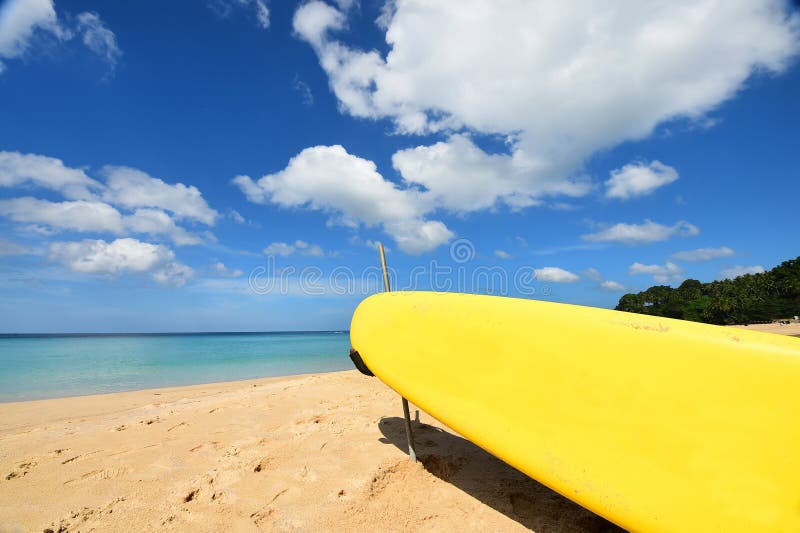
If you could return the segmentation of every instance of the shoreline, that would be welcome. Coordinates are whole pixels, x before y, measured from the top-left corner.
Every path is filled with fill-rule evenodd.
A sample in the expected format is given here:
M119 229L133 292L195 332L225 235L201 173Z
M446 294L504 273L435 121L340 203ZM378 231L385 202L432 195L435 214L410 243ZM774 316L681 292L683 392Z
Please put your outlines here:
M378 380L350 371L155 389L90 396L0 404L0 528L12 530L186 531L258 531L453 530L453 524L469 524L473 530L527 531L618 531L610 523L506 465L412 406L419 464L408 460L400 397Z
M184 397L198 395L219 394L244 388L261 386L294 379L309 378L329 374L344 373L349 371L322 372L295 374L246 379L130 390L91 394L36 399L4 402L0 400L0 437L4 431L17 428L8 428L5 422L11 414L17 415L28 411L32 414L46 412L64 410L80 417L111 415L124 410L140 406L143 398L152 396L160 402L173 400L177 397ZM103 406L113 405L112 410L104 410ZM47 420L44 422L53 422L57 420Z
M0 399L0 407L12 404L21 404L59 400L69 400L83 398L105 397L111 395L152 391L172 391L176 389L189 389L199 387L207 387L241 384L252 382L260 382L266 380L277 380L286 378L344 372L349 370L329 370L325 371L304 372L242 378L244 379L227 379L219 381L206 381L194 383L169 385L158 387L135 388L102 392L92 392L63 396L48 396L26 399ZM796 337L800 338L800 322L794 322L787 325L781 325L777 323L722 326L727 327ZM153 334L88 334L91 336L106 337L149 336ZM188 335L192 336L203 335L199 333L171 333L167 334L155 334L161 336L183 336ZM53 334L52 337L61 337L84 336L84 334ZM327 331L319 333L326 333L339 334L339 331ZM278 332L283 334L306 333L304 332ZM217 335L217 333L208 333L208 335Z
M130 389L63 396L52 396L19 400L0 400L0 414L2 406L13 404L24 404L38 402L100 398L105 396L152 392L176 392L180 389L207 388L217 386L236 385L274 380L280 380L289 378L328 374L348 371L350 370L332 370L326 371L292 373L270 376L252 377L248 378L185 384L169 385L161 387L151 387L136 389Z

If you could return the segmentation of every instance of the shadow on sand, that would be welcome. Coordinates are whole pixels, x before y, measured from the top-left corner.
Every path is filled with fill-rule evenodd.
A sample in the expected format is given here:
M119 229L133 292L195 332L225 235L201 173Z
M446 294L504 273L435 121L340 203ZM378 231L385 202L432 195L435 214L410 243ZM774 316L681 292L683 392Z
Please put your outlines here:
M432 426L419 422L417 413L417 421L412 423L418 456L427 471L526 527L543 533L560 532L615 533L625 531L608 521L562 496L508 465L467 440ZM407 454L406 438L403 419L399 417L382 418L378 426L384 437L379 440L386 444L391 444Z

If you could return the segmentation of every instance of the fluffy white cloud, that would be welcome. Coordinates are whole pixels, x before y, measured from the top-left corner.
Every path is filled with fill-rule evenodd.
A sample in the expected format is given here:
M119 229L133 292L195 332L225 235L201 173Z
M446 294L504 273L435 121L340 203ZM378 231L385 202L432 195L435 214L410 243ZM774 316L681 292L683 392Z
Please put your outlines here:
M72 270L76 272L98 274L116 274L123 271L140 272L146 272L152 270L157 266L173 259L174 255L171 250L163 246L139 241L135 239L126 238L116 240L110 243L103 240L86 240L74 242L54 242L49 245L49 254L51 260L62 262Z
M162 284L177 287L182 287L190 279L194 276L194 270L187 265L173 261L168 263L152 272L153 279Z
M325 255L324 251L319 245L311 244L301 240L297 240L292 244L281 242L274 242L267 246L263 251L266 255L288 256L296 254L310 256L321 257Z
M728 257L735 254L734 250L728 247L720 247L718 248L700 248L692 250L680 251L673 254L672 257L677 260L692 262L701 262L708 261L719 258Z
M60 159L34 154L23 154L18 152L0 151L0 187L38 186L56 191L69 199L90 201L97 206L101 198L111 204L129 209L144 208L155 208L172 212L177 218L194 220L212 226L219 214L210 208L197 188L180 183L170 184L134 168L118 166L107 166L102 169L107 180L105 184L91 178L82 169L65 166Z
M103 193L103 199L115 205L122 206L130 209L142 207L158 208L172 212L177 218L195 220L208 225L213 225L218 215L217 211L209 207L199 190L194 186L181 183L169 184L160 179L152 177L140 170L122 166L107 166L103 168L103 173L106 177L106 188Z
M434 207L416 189L401 189L378 174L374 162L349 154L341 145L309 147L291 159L285 169L255 181L248 176L237 176L233 181L253 203L271 203L288 208L302 207L327 213L330 217L330 223L355 228L362 224L369 226L381 226L383 230L394 238L400 248L408 253L417 254L431 250L451 239L454 235L442 222L426 220L426 216Z
M495 256L501 259L510 259L514 257L509 253L503 250L498 249L494 251Z
M607 197L625 200L630 198L647 195L651 193L660 187L678 180L678 173L674 168L657 161L653 161L648 164L629 164L611 172L611 177L605 183Z
M629 275L646 274L652 275L654 280L659 283L672 283L680 281L684 278L683 273L683 269L678 265L669 261L664 265L656 265L658 264L647 265L636 262L629 267Z
M320 257L325 255L324 251L319 245L306 243L306 242L301 240L297 240L294 245L299 252L304 255Z
M31 42L37 32L49 35L60 41L69 41L77 34L81 35L81 40L88 49L108 62L113 69L121 55L114 33L107 27L96 13L84 12L77 15L74 28L69 27L60 21L56 13L53 0L8 0L0 6L0 58L10 59L22 56L31 48ZM0 75L4 70L2 62L0 62Z
M267 255L280 256L286 257L292 255L296 251L294 246L290 244L282 242L274 242L264 248L263 253Z
M102 184L92 179L82 170L65 166L60 159L34 154L23 154L18 152L0 151L0 187L38 186L56 191L70 199L88 200L94 197L93 192L102 188Z
M226 18L230 16L231 12L234 8L248 8L254 13L258 26L263 29L269 28L270 24L270 12L264 0L210 0L207 5L221 18Z
M144 234L155 236L163 235L169 237L176 245L193 245L200 244L204 241L197 235L189 232L185 229L177 225L171 217L166 213L158 209L142 208L134 211L133 214L124 217L124 223L127 230L136 233Z
M77 31L82 34L82 41L90 50L106 61L113 72L122 54L117 44L116 36L104 23L96 13L90 12L85 12L77 15Z
M57 261L73 271L88 274L99 274L115 276L125 273L149 273L160 283L178 286L182 286L192 274L192 268L174 261L174 253L168 248L162 245L153 244L130 238L123 238L108 242L101 240L87 240L72 242L54 242L49 245L49 256L52 261Z
M751 266L742 266L738 265L736 266L722 270L720 274L720 279L734 279L740 276L751 274L765 273L765 268L759 265Z
M109 233L120 235L127 232L145 234L153 236L166 236L179 245L192 245L201 243L202 239L178 226L167 213L157 209L138 209L130 215L124 215L111 205L97 201L72 201L54 202L28 197L0 201L0 214L18 223L31 224L45 234L52 234L67 230L80 232Z
M537 280L541 281L559 283L572 283L577 281L581 278L575 274L558 267L544 267L539 269L534 269L535 275Z
M14 58L23 55L29 46L29 42L34 32L38 29L48 32L61 39L68 38L70 34L59 25L52 0L9 0L0 7L0 58Z
M618 282L610 280L606 280L601 283L600 286L602 289L607 290L613 292L622 292L626 290L624 285Z
M498 199L515 206L535 204L541 195L583 192L574 179L588 156L624 141L646 137L661 123L680 117L696 120L738 92L754 71L782 72L800 48L800 16L790 12L785 0L743 1L700 0L595 2L584 0L554 2L506 1L500 9L494 3L475 0L456 2L408 0L388 3L379 20L390 50L385 57L377 51L361 51L336 37L347 25L346 13L320 1L305 2L295 11L294 32L313 47L343 110L356 117L392 119L399 133L466 130L509 136L509 155L478 154L457 137L427 150L417 150L410 162L397 161L398 166L414 167L402 173L407 180L422 183L452 209L461 210L486 207ZM470 168L470 161L480 163L459 184L456 172L439 174L427 167L440 168L443 159L457 169ZM486 199L475 193L483 189Z
M0 200L0 214L16 222L28 224L45 225L56 231L61 230L69 230L83 232L108 232L116 234L122 233L125 226L122 215L113 207L102 202L81 200L75 201L54 202L27 197L5 200Z
M214 275L218 277L227 278L237 278L243 276L244 272L239 269L232 269L228 267L222 262L214 262L210 268L210 272Z
M696 226L684 221L680 221L670 227L648 220L641 224L633 224L619 223L608 228L594 233L583 235L583 239L595 242L618 242L630 245L644 244L666 240L674 236L688 237L697 235L700 231Z
M300 5L295 14L293 21L294 31L301 37L315 46L320 47L327 44L326 34L330 31L343 29L346 25L346 19L344 14L339 10L332 6L320 1L311 1ZM334 46L337 43L329 43Z
M453 212L465 212L491 208L500 200L515 208L525 207L539 203L538 197L557 194L580 197L589 191L589 183L584 179L564 179L560 176L536 174L517 164L505 154L488 154L475 145L468 136L457 134L452 136L445 142L398 151L392 156L393 165L407 182L425 187L427 199Z

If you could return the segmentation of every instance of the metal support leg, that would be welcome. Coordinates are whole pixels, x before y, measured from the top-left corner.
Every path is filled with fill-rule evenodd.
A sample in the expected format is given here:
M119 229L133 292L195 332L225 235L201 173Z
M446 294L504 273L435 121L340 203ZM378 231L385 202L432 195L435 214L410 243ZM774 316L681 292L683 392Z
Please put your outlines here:
M405 420L405 426L407 438L408 450L411 459L415 462L417 461L417 457L414 442L409 410L409 405L407 399L403 396L402 402Z
M415 449L408 402L406 398L402 396L402 402L404 414L408 448L409 454L412 461L416 462L417 458ZM378 248L383 276L385 292L390 292L391 290L387 266L385 256L385 251L382 243L378 243Z

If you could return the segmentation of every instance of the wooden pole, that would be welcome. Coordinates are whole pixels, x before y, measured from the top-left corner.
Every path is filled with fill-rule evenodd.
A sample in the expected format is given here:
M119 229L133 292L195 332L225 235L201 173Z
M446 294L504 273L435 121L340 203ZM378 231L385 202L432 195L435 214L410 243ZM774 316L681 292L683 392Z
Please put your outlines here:
M407 399L401 396L405 422L405 426L409 456L415 462L417 461L417 457L414 442L411 424L409 407ZM384 286L385 292L390 292L391 290L387 266L385 256L385 251L382 243L378 243L378 248L383 276Z

